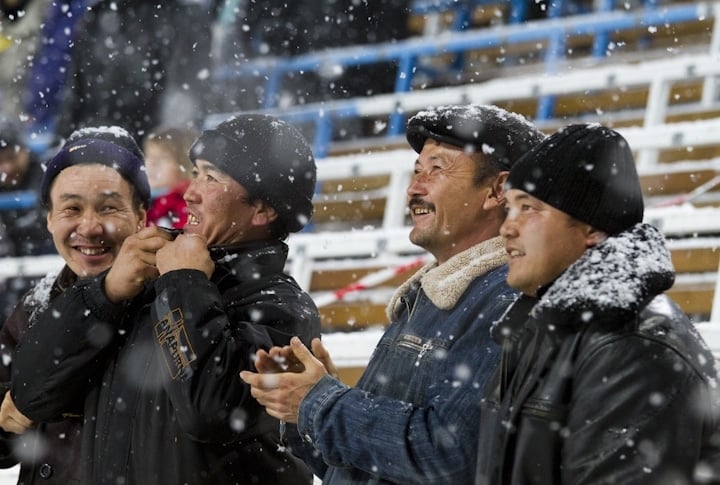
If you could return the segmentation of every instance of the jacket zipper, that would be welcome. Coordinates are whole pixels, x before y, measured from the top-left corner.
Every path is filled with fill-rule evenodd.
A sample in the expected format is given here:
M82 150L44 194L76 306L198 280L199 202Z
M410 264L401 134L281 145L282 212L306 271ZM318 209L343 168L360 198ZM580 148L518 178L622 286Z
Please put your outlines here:
M417 358L416 356L415 366L419 366L421 360L430 349L431 351L434 347L432 341L428 340L421 345L407 340L403 340L398 343L398 346L405 347L418 351Z

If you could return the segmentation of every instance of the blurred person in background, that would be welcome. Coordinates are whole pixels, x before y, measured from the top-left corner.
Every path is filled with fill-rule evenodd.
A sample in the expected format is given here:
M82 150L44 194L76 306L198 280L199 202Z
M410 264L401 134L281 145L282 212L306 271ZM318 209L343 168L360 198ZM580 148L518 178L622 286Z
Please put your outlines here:
M0 0L0 66L0 114L17 120L24 112L24 104L26 96L27 77L29 73L29 64L34 57L41 44L41 27L52 1L48 0Z
M36 156L29 148L25 140L21 124L6 117L0 116L0 257L20 257L55 253L52 240L47 230L43 208L37 201L43 172L42 166ZM0 316L3 322L22 294L33 284L34 277L18 275L0 281Z
M82 126L108 124L124 126L136 139L143 139L153 127L169 123L180 125L188 122L198 126L205 111L205 94L209 92L210 64L210 27L215 8L214 3L209 0L179 0L171 2L155 0L98 0L86 11L75 27L67 85L63 92L57 127L58 135L65 136L69 132Z
M266 80L253 74L234 76L233 71L241 69L247 60L273 56L288 58L326 49L383 43L407 38L410 34L408 26L411 4L409 0L362 1L348 0L300 0L289 2L282 0L268 0L261 2L226 0L219 7L213 42L214 64L232 74L228 80L213 83L215 105L227 107L229 101L234 110L256 110L268 102L280 108L337 99L370 96L394 91L398 66L393 62L382 62L353 66L326 65L321 69L285 73L280 81L281 86L272 99L264 99L270 94L265 92ZM374 126L366 127L364 120L343 119L334 121L335 139L350 139L372 131ZM300 125L307 138L311 140L313 127Z
M66 407L60 420L34 423L17 410L9 391L14 374L13 359L18 345L26 331L48 308L50 303L78 281L96 277L112 265L125 238L144 227L146 210L151 192L143 166L142 153L130 134L118 127L93 127L74 132L51 164L64 169L47 172L42 182L41 204L48 209L46 223L55 245L65 264L59 272L51 272L34 285L17 303L12 313L0 330L0 391L4 397L0 410L0 467L8 468L20 463L19 484L47 484L68 485L80 483L80 457L83 402L79 400ZM56 325L62 325L62 320L55 319Z
M192 163L189 157L189 149L199 134L195 129L180 127L162 127L149 133L143 143L147 173L151 188L152 200L147 216L148 224L171 228L182 229L187 221L187 205L184 199L184 194L189 184L192 170Z

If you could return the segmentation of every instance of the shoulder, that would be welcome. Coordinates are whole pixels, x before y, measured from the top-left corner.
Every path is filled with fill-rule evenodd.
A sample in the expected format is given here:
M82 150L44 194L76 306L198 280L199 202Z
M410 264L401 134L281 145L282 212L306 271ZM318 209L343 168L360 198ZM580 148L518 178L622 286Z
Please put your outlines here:
M701 376L705 379L715 377L716 373L713 356L690 320L671 299L664 295L659 295L649 302L635 318L617 322L595 321L590 324L582 331L584 344L583 353L587 359L594 360L603 354L610 360L616 361L619 355L627 356L627 364L636 367L654 366L657 370L665 364L671 373L685 372Z

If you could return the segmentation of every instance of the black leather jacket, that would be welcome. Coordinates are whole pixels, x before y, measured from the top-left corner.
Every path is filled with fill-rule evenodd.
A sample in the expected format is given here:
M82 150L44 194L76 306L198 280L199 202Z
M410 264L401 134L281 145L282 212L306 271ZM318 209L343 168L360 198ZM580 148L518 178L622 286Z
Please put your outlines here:
M669 298L659 294L673 284L673 271L661 234L651 226L639 225L589 250L549 287L538 300L522 297L509 311L496 328L496 334L506 335L499 370L486 390L481 421L477 484L693 483L696 475L716 473L719 453L718 395L711 389L717 377L714 358L686 316Z

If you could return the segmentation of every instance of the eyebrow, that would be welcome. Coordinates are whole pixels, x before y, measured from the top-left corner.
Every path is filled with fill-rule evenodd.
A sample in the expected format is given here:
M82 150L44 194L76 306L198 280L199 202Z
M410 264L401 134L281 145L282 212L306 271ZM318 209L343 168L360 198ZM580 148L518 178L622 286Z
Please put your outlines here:
M441 156L436 155L432 155L427 158L428 161L445 161L445 158ZM421 164L422 162L419 157L415 160L415 165Z
M123 197L120 193L113 191L109 192L103 192L96 194L96 198L105 200L106 199L111 199L122 200ZM78 194L72 193L64 193L59 195L60 202L75 200L83 200L86 198Z
M207 172L211 173L215 175L230 176L228 174L210 162L206 161L197 161L195 169L198 170L203 170Z
M507 197L506 199L506 203L513 202L528 200L532 197L531 195L523 191L522 191L513 197Z

